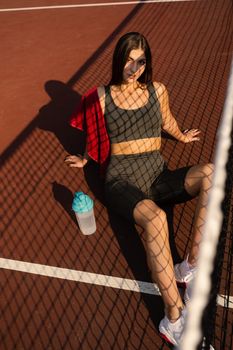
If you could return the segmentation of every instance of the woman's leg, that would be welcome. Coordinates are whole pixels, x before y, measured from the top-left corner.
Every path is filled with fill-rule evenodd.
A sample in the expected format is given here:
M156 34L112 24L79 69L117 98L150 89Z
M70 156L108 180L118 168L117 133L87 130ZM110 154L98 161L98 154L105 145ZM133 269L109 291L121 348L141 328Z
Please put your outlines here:
M170 249L168 227L167 220L165 212L158 207L154 202L148 199L145 199L137 203L133 213L134 219L136 223L143 228L144 237L143 237L147 255L148 264L151 270L153 280L158 284L165 306L165 312L170 321L174 321L178 319L183 308L183 304L177 286L174 274L173 262Z
M213 164L207 164L205 165L201 165L193 166L188 172L185 179L185 188L188 193L193 196L197 196L198 194L198 199L195 213L193 231L190 253L189 254L188 261L191 265L195 265L197 258L199 249L199 245L202 237L203 228L205 223L207 206L208 198L209 191L211 187L213 170Z

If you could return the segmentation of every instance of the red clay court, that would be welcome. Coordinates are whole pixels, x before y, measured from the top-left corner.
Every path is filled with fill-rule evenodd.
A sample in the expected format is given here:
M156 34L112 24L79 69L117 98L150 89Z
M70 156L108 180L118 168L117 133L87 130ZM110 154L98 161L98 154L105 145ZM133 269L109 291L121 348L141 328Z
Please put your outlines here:
M144 350L169 349L158 333L158 324L163 315L163 303L152 281L147 267L144 248L134 228L116 217L109 216L103 201L102 183L98 176L98 169L92 162L83 171L67 168L63 161L67 154L81 153L84 148L84 135L68 126L68 120L81 95L92 86L108 84L113 49L119 37L129 31L140 31L147 37L152 50L154 79L163 82L169 91L171 108L181 128L199 128L202 132L201 142L186 145L164 138L162 147L163 155L171 168L213 161L216 143L216 136L224 104L233 48L233 6L231 0L157 1L112 1L50 0L19 0L0 0L1 57L0 74L0 92L1 98L0 121L1 130L0 149L2 154L1 169L1 235L0 244L1 299L0 348L6 350L20 349L33 350L49 349L98 350ZM189 233L192 227L195 200L179 205L169 212L171 244L175 263L183 258L189 246ZM71 208L74 191L86 191L95 201L95 212L98 232L88 237L81 235ZM232 344L232 331L233 309L229 309L223 335L222 324L224 307L218 304L214 340L215 350L223 349L223 336L229 350ZM233 283L230 279L230 289L233 296ZM223 272L223 283L228 273ZM224 295L224 284L220 292Z

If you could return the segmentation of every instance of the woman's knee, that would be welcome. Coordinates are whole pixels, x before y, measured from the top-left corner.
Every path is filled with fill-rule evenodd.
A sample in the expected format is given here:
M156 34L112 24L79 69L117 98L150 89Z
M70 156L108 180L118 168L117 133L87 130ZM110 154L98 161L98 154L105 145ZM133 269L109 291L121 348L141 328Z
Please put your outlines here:
M208 189L211 187L213 174L214 170L214 165L212 163L208 163L203 166L203 171L202 188L209 190Z
M211 187L212 177L214 169L214 165L212 163L208 163L203 165L198 165L191 168L188 173L185 180L185 188L187 192L193 196L195 196L199 194L202 189L207 189L207 190Z
M204 169L205 175L208 177L212 177L214 170L214 164L212 163L207 163L206 165L205 163Z
M136 223L144 228L145 228L150 224L159 219L163 222L166 220L166 213L151 200L147 199L141 200L143 201L138 202L134 209L133 213L134 219Z

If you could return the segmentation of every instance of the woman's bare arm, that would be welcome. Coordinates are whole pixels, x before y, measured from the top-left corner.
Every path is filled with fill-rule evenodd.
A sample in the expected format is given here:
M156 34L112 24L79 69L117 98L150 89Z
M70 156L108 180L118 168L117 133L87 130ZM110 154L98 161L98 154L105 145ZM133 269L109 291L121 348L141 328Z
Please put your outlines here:
M197 136L200 134L200 130L196 129L192 129L186 130L183 133L180 129L176 120L173 116L170 110L168 93L167 90L163 84L155 82L154 85L160 105L163 123L162 126L163 130L172 136L179 141L186 143L192 142L194 141L198 141L201 139Z

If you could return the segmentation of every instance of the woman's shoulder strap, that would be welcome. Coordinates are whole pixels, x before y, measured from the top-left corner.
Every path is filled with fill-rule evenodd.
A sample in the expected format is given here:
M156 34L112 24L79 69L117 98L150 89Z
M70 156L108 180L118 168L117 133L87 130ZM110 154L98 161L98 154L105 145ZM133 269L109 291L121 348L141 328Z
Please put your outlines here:
M108 95L110 94L110 85L106 85L104 86L105 92L105 94Z

